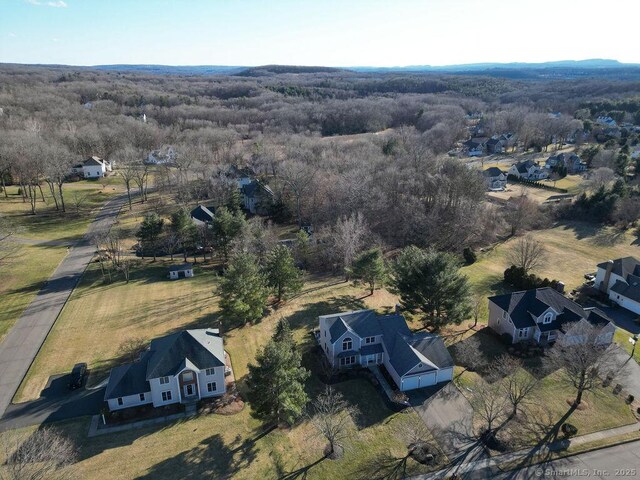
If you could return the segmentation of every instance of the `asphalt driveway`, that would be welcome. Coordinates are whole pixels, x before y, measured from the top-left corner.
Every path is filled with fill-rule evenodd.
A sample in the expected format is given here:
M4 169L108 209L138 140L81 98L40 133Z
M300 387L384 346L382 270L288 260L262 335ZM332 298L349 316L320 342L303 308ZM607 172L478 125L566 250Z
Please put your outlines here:
M409 400L413 408L418 413L441 446L445 453L459 452L469 447L473 442L473 410L470 403L458 389L452 381L447 384L408 392Z
M100 413L105 391L104 387L88 390L83 387L74 391L69 391L68 386L70 374L51 376L47 385L37 400L18 404L10 404L0 420L0 431L73 418L81 416L92 415Z
M640 398L640 367L636 361L630 358L630 355L620 347L616 345L612 350L612 359L619 369L616 375L614 382L622 385L626 391L633 395L636 398Z

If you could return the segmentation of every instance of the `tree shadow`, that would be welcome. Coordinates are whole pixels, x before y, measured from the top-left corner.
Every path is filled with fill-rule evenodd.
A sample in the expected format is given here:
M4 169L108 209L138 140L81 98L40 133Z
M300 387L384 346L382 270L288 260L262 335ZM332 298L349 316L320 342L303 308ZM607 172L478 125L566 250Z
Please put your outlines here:
M303 480L307 478L309 471L314 467L327 459L327 457L322 457L310 464L287 473L282 474L277 477L280 480L294 480L299 478Z
M227 445L220 434L215 434L203 440L196 446L189 450L182 452L155 465L144 475L135 478L140 479L147 479L166 478L178 476L182 479L193 479L231 477L254 461L257 455L256 442L269 432L264 432L253 438L238 444L239 439L235 440L231 445Z
M366 309L366 307L362 299L357 299L347 295L334 296L326 300L306 305L303 309L298 311L287 317L290 326L293 330L311 326L312 325L317 325L317 316L325 315L354 310Z

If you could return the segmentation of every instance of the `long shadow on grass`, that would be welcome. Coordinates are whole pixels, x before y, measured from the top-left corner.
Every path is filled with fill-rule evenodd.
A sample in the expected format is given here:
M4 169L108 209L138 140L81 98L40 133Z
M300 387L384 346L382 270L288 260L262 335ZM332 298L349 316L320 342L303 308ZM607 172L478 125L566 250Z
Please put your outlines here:
M242 441L238 437L230 444L226 444L220 434L215 434L203 440L196 446L189 450L180 453L157 464L150 468L147 474L135 478L140 479L175 478L190 479L231 477L244 468L248 467L255 459L257 455L256 442L274 429L267 429L253 438Z

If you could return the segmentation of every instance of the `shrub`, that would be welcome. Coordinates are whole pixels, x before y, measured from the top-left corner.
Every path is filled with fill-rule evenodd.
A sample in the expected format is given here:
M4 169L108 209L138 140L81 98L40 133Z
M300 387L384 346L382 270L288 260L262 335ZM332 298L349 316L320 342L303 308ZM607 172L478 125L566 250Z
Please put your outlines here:
M628 395L627 399L626 400L627 404L629 404L633 403L634 399L635 399L634 395L630 395L632 394Z
M513 265L505 270L503 275L505 283L519 290L525 290L537 288L550 287L556 288L559 282L558 280L550 280L547 278L542 279L534 274L527 274L524 268Z
M501 334L501 338L505 344L510 345L512 345L513 341L513 339L512 335L506 332ZM510 350L514 348L512 347L510 347Z
M577 434L578 430L574 425L568 423L564 423L561 428L562 431L565 435L569 437L573 436Z
M474 250L468 247L463 250L463 256L465 261L469 266L477 261L477 256Z

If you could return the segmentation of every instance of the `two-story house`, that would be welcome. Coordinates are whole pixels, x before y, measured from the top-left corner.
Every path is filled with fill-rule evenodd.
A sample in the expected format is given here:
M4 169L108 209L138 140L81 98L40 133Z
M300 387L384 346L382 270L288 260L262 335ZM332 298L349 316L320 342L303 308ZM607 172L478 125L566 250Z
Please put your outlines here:
M535 181L548 178L550 174L536 162L530 160L526 160L512 165L508 171L508 174L524 180Z
M566 168L568 174L575 174L583 172L587 170L587 164L581 160L579 156L574 153L569 154L561 153L556 155L555 155L548 158L545 163L545 167L550 170L563 167Z
M80 175L86 178L102 178L112 171L112 167L111 162L102 159L96 156L92 156L85 160L81 163L73 166L71 169L72 173Z
M640 260L630 256L608 261L597 265L597 271L594 286L604 293L608 295L609 299L624 308L632 312L640 315Z
M441 338L437 335L426 333L415 334L410 331L403 316L399 314L380 315L370 310L361 310L322 316L319 317L320 331L318 341L332 367L339 369L377 365L385 368L401 391L405 391L425 387L452 380L454 363Z
M555 341L562 336L571 336L572 328L580 322L588 322L600 329L598 344L607 345L612 342L615 331L615 326L609 317L603 312L595 308L584 308L566 297L553 288L548 287L516 292L495 296L489 298L489 327L512 343L531 341L544 345Z
M467 152L468 156L481 156L485 154L487 139L486 137L475 137L463 143L464 146Z
M111 411L148 404L158 407L176 403L190 403L203 398L220 396L225 393L225 354L222 340L217 329L186 330L155 339L150 343L150 347L142 353L138 361L113 368L110 373L104 399Z
M506 173L501 170L497 167L490 167L482 172L484 177L486 186L490 190L505 190L507 183L507 177Z

